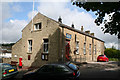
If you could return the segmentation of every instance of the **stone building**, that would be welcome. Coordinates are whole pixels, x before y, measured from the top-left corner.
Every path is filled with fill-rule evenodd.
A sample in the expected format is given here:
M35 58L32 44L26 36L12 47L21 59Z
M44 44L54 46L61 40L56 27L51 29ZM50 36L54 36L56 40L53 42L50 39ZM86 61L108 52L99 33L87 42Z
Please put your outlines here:
M74 27L73 23L72 26L69 26L62 24L62 19L60 18L56 21L47 17L44 15L40 13L38 13L26 26L22 31L22 38L18 41L16 43L12 48L12 61L18 61L20 57L22 57L22 61L24 66L34 67L38 67L44 64L49 63L61 61L69 61L84 62L95 61L97 60L97 56L101 54L104 54L104 41L101 40L95 37L94 38L94 33L90 33L90 31L83 32L83 27L81 27L81 31L74 28Z

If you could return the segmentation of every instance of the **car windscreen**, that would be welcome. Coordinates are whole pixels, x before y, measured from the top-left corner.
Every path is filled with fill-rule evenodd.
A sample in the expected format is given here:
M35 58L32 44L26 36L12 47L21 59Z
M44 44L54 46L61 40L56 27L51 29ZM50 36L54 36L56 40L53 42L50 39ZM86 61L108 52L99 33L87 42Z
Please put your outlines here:
M12 68L12 66L8 64L2 64L2 68Z
M103 57L105 55L100 55L98 56Z
M77 70L78 69L76 65L72 63L68 64L68 66L74 70Z

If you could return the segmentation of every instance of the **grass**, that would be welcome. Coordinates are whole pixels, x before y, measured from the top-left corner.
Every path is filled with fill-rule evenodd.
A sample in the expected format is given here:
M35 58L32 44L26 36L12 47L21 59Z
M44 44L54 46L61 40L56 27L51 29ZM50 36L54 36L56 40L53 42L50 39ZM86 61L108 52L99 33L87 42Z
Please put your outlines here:
M118 58L109 58L109 61L120 61Z

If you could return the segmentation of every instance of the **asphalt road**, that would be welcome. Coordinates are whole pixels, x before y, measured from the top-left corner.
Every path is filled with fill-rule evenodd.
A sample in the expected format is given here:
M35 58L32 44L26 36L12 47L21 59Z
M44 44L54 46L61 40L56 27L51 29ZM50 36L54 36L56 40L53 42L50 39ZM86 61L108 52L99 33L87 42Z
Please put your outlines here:
M120 80L120 62L115 62L112 61L108 62L90 62L86 64L79 64L81 75L80 76L80 80L100 80L98 79L103 80L109 80L107 79L112 80ZM18 75L13 79L10 80L21 80L22 76L28 71L20 71Z
M119 67L120 62L115 62L112 61L108 62L91 62L87 64L82 64L80 65L80 69L81 73L80 80L94 80L98 79L103 80L109 79L110 80L120 80L120 65Z

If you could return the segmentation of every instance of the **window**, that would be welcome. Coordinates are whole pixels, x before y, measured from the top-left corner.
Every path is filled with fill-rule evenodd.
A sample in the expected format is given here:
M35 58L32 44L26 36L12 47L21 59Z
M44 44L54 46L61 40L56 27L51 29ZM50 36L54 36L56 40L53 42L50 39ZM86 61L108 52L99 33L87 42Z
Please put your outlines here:
M28 55L28 59L29 61L31 56L29 55Z
M40 30L41 28L41 23L38 23L34 25L34 30Z
M75 33L75 35L75 41L76 43L76 39L77 37Z
M4 64L3 63L2 68L12 68L12 66L8 64Z
M31 53L32 51L32 40L28 40L28 52Z
M89 44L89 53L91 56L91 44Z
M76 45L76 54L79 54L79 42L77 40Z
M86 43L84 43L83 53L86 54Z
M42 60L46 60L47 62L48 58L48 54L42 54Z
M68 66L74 70L77 70L78 69L76 65L72 63L71 62Z
M44 39L43 48L44 46L44 53L48 53L48 42L49 40L48 39Z
M94 54L96 54L96 44L94 47Z

